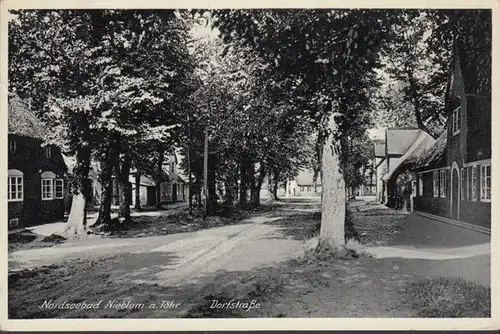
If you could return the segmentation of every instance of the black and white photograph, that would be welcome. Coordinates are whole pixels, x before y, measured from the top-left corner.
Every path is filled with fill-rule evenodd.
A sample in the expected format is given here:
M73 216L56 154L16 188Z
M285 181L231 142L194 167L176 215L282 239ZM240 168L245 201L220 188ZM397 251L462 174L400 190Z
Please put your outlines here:
M492 318L491 271L492 182L492 70L493 27L492 8L256 8L204 7L140 8L16 8L12 1L4 14L8 45L2 111L7 122L4 146L4 221L8 320L67 319L150 319L275 318L276 324L291 318Z

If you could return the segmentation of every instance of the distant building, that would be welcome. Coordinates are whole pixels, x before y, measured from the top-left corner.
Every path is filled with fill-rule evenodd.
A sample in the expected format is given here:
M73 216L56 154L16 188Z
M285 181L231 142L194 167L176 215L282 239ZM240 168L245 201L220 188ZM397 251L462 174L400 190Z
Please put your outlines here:
M317 180L314 180L314 175L313 171L309 170L301 170L297 177L287 183L286 193L286 197L316 197L321 196L322 187L321 184L321 179L320 175L317 176Z
M64 201L67 186L65 177L66 167L59 148L52 145L44 145L45 126L30 109L17 95L9 94L8 115L8 187L7 191L8 211L8 223L9 229L42 224L55 221L64 217L65 208Z
M389 128L386 132L386 155L384 161L386 171L381 178L383 191L382 196L382 202L391 207L410 209L410 198L412 191L411 187L412 175L412 169L419 156L433 145L435 141L429 134L422 130L418 129L396 128Z

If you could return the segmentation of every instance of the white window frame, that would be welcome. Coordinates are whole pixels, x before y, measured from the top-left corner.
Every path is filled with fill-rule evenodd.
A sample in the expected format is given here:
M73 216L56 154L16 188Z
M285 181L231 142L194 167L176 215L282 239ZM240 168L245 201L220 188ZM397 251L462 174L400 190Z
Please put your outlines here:
M64 197L64 180L62 179L55 179L54 182L53 186L54 194L54 199L63 199ZM58 183L60 183L61 190L60 192L60 196L56 195L58 194L57 187L58 187Z
M8 171L8 183L7 181L8 188L8 192L7 196L8 202L22 202L24 199L24 181L23 174L22 172L18 170L13 169ZM15 191L14 193L11 190L13 185L12 181L16 181L14 183L15 187ZM15 198L12 196L15 193Z
M467 183L467 169L463 167L461 170L461 181L460 185L461 189L461 200L465 200L466 198L465 193L466 195Z
M447 171L443 170L440 171L439 184L439 193L441 198L446 198L447 177Z
M461 106L459 106L453 110L452 115L452 136L454 136L460 133L461 124L462 120L461 119Z
M419 196L423 196L423 180L422 176L419 176L418 179L418 194Z
M477 201L477 165L473 165L472 168L471 175L472 173L471 180L471 201Z
M438 171L434 171L433 174L433 197L439 197L439 173Z
M480 194L481 194L480 199L481 202L491 202L491 166L492 165L489 164L485 165L481 165L481 169L480 180L481 178L480 187L481 187ZM488 188L489 189L490 193L489 198L486 196L487 192ZM486 170L488 166L489 168L489 175L486 175ZM488 187L487 182L488 178L490 181L490 186Z
M46 201L55 199L54 198L54 190L53 183L54 179L45 178L41 179L41 192L42 200ZM47 185L49 189L50 190L46 191L44 189ZM45 196L45 195L49 195L50 193L50 197Z

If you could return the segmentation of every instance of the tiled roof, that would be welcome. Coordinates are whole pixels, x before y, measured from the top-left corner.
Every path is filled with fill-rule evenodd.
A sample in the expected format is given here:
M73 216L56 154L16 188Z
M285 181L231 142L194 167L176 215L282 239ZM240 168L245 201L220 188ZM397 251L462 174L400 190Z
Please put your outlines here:
M47 131L45 125L25 103L15 94L9 92L8 99L8 133L34 138L43 139Z
M391 128L386 131L387 145L387 154L399 154L403 155L410 147L415 141L423 130L418 129L396 128Z

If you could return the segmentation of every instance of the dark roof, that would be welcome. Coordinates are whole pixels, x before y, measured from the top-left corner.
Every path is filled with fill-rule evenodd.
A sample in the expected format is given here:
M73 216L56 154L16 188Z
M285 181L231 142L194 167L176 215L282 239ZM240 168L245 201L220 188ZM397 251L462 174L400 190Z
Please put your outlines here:
M386 133L387 147L387 154L398 154L403 155L415 141L419 136L422 131L418 129L400 128L389 128Z
M447 143L447 134L445 131L429 149L425 151L420 155L415 164L418 169L422 169L436 167L440 167L445 165L445 151Z
M43 139L47 133L47 129L45 125L35 114L32 110L30 110L26 103L19 98L16 94L9 93L8 98L8 133L23 136L41 139Z

